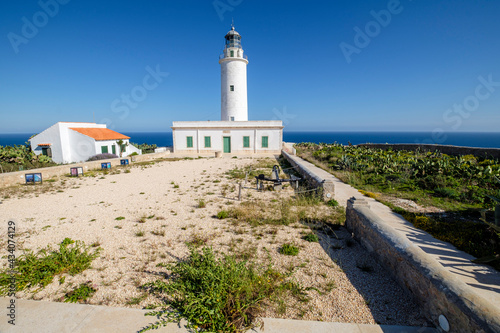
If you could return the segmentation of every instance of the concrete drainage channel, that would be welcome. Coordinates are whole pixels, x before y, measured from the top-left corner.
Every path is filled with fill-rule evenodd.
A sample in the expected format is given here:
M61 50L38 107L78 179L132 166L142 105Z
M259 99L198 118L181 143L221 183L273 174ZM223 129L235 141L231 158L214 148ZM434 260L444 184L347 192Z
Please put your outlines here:
M449 261L462 262L465 268L470 261L469 255L459 251L441 251L447 255L455 252L458 257L439 260L445 256L432 255L429 250L423 251L433 245L433 253L439 253L441 245L443 250L451 245L439 241L423 231L416 229L398 215L393 213L386 207L381 208L375 205L383 205L372 199L368 199L358 193L358 198L350 198L347 203L338 202L346 208L346 227L383 267L387 269L398 283L409 291L421 306L427 318L444 332L500 332L500 294L497 289L490 286L500 286L500 273L486 267L469 266L469 270L484 272L485 276L474 281L464 279L465 271L460 274L450 269ZM339 191L348 190L350 195L357 191L344 183L340 189L340 181L334 182L332 175L326 176L326 172L299 158L283 151L283 156L306 178L316 186L324 186L324 193L335 193L334 197L345 197L345 193L339 195ZM408 230L421 236L415 238L409 237ZM422 239L427 241L418 243L414 241ZM374 211L385 213L378 216Z

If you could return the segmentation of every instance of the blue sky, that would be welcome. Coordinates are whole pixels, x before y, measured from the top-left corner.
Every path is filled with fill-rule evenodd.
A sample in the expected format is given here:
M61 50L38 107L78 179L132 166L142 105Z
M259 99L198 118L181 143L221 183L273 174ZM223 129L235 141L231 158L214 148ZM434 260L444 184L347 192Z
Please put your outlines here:
M234 17L236 30L242 35L242 45L249 60L248 71L249 120L282 119L286 130L351 131L500 131L500 2L495 0L455 1L396 0L386 1L275 1L251 0L165 1L24 0L0 2L0 83L0 133L38 132L59 121L94 121L104 123L118 131L169 131L173 120L220 120L220 66L217 59L224 46L224 38ZM127 105L120 98L133 92L137 98ZM157 72L156 79L149 72Z

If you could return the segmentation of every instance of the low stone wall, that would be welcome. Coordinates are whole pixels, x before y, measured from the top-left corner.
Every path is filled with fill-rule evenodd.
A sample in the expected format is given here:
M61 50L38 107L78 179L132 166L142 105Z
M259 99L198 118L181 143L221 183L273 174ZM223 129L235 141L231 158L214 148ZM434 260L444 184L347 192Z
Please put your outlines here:
M346 214L346 226L360 243L374 255L376 259L390 271L398 282L412 293L420 304L427 317L439 327L439 315L446 316L450 326L450 332L500 332L500 314L496 308L484 298L479 296L466 284L455 277L440 264L431 258L420 248L392 228L387 226L379 217L372 212L366 200L351 198L348 202Z
M299 162L301 159L294 156L282 149L282 154L292 165L301 175L308 183L310 188L321 188L322 192L323 200L327 201L334 198L335 188L333 181L322 177L312 170L305 165Z
M101 163L110 162L112 166L117 166L121 164L120 159L129 159L130 163L148 161L160 158L166 157L170 154L170 150L165 152L124 157L125 158L118 158L103 160L70 164L44 168L26 170L22 171L5 173L0 174L0 187L6 187L25 183L25 174L30 173L41 173L44 181L56 176L70 175L70 168L77 167L83 167L84 173L90 170L101 169Z
M485 158L489 158L500 159L500 148L488 148L466 147L446 145L428 144L370 144L360 144L356 146L360 147L364 147L376 149L381 149L386 150L391 149L396 151L403 150L410 151L414 151L419 150L425 152L433 152L437 151L444 154L457 156L458 155L473 155L477 157Z

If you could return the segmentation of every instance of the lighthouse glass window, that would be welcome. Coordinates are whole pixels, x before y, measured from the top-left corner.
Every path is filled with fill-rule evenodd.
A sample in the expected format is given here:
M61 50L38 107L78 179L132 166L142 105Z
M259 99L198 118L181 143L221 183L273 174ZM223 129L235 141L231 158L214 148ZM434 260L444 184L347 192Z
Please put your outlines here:
M234 85L230 85L230 91L234 91Z

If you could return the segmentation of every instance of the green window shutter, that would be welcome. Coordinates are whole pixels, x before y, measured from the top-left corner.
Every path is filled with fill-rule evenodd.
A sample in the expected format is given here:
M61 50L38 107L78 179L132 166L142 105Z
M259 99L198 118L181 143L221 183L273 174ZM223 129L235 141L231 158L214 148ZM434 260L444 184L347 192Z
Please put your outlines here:
M262 139L262 148L268 148L268 136L263 136Z
M205 148L211 148L211 137L209 136L205 136L204 139L205 144Z
M192 136L188 136L187 139L187 148L193 148L193 138Z
M42 155L47 156L48 156L48 148L42 148Z
M112 153L115 154L116 154L116 146L114 145L112 145Z
M102 154L107 153L108 153L108 146L101 146L101 153L104 153Z
M250 146L250 140L249 136L244 136L243 139L243 147L245 148L249 148Z

